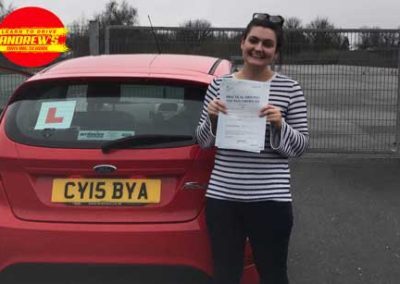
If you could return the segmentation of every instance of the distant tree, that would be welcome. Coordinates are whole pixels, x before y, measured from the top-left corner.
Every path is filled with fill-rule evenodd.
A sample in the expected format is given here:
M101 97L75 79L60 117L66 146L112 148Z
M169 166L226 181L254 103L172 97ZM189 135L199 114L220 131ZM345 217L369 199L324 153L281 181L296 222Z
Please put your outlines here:
M101 29L109 25L136 25L138 22L138 18L137 9L129 5L125 0L119 3L115 0L111 0L105 5L105 10L94 16L94 19L99 21L100 29Z
M184 53L197 53L200 49L202 44L207 40L212 38L212 26L210 22L206 20L202 19L197 19L193 20L189 20L184 22L180 25L180 29L176 33L176 40L182 44L185 48Z
M357 46L360 49L376 49L374 50L391 47L393 48L399 46L400 41L399 37L399 33L385 32L381 31L380 27L374 27L370 28L366 27L362 27L362 29L367 29L368 31L363 32L359 35L360 40Z
M209 21L202 19L198 19L194 20L190 20L186 21L179 26L183 28L186 30L190 40L198 41L202 41L208 38L212 35L212 33L211 29L212 25Z
M194 20L188 20L179 25L181 27L189 28L202 29L208 29L212 27L212 25L208 20L202 19L196 19Z
M393 48L397 48L400 47L400 36L399 32L394 33L390 32L382 32L381 35L384 45L384 46Z
M67 35L67 45L71 50L70 55L73 55L75 57L87 55L89 54L89 21L83 16L77 20L75 20L67 26L69 31Z
M291 17L287 19L286 19L284 23L284 29L286 29L285 35L285 39L284 50L290 54L293 54L298 53L303 49L307 47L307 40L302 30L301 32L302 26L302 24L300 19L295 17Z
M68 26L69 32L78 35L84 35L88 33L89 31L89 21L83 16L82 15L79 19L75 20L70 24Z
M330 30L335 29L335 26L331 23L329 22L328 18L322 18L318 17L315 19L307 25L307 28L313 29L324 30Z
M319 51L329 49L341 49L346 46L344 37L338 33L334 31L335 27L327 18L321 18L317 17L317 18L307 25L307 28L314 30L308 34L308 38L310 43L314 50Z
M124 0L121 2L117 2L117 0L111 0L105 5L105 9L101 12L95 15L93 18L99 22L100 51L101 54L105 49L104 40L106 27L112 25L119 25L130 26L138 24L138 16L137 9L133 7ZM115 34L115 32L111 35L119 38L123 38L125 40L121 44L121 46L129 46L129 38L127 38L124 31L117 31Z
M2 21L4 17L15 9L12 5L13 4L9 4L7 7L3 2L3 0L0 0L0 21Z
M341 44L340 49L345 50L350 50L350 42L348 37L346 36L344 36L342 41Z
M299 18L295 17L292 17L285 19L284 26L285 29L299 29L303 28L302 25L301 20Z

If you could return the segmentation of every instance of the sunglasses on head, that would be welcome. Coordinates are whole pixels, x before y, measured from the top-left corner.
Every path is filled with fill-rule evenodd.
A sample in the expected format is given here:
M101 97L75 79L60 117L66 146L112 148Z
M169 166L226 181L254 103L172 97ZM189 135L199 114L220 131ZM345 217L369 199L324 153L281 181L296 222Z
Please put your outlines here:
M278 15L270 15L266 13L254 13L253 15L253 19L255 19L268 22L274 24L276 24L282 26L284 21L284 19L282 16Z

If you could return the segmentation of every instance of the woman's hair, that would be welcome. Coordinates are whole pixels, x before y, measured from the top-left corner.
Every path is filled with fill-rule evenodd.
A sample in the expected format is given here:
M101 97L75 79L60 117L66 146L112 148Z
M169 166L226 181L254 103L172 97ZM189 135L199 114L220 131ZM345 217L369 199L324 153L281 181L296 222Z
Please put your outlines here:
M255 18L253 18L249 23L244 31L242 35L241 40L245 41L247 37L253 27L260 27L269 28L274 31L274 32L276 36L276 52L278 55L278 64L282 66L282 56L281 51L283 43L284 38L282 25L271 22L267 20L263 20Z

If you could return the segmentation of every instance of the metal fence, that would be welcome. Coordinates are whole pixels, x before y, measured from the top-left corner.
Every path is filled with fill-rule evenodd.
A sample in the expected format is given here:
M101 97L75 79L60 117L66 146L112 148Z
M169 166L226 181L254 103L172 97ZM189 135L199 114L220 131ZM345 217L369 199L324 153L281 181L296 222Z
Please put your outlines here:
M311 139L311 151L319 152L376 153L399 153L400 131L399 101L400 91L399 54L400 30L394 30L359 29L335 30L321 30L303 29L285 31L285 42L282 54L283 64L275 67L278 71L299 81L303 88L308 102ZM133 53L156 52L160 49L162 53L183 53L207 55L231 59L241 58L240 40L243 29L227 29L223 28L191 29L157 27L153 29L146 27L111 26L105 31L105 53Z
M302 86L308 103L311 140L310 151L319 152L370 153L387 153L400 154L400 59L399 55L400 30L318 30L304 29L302 30L286 30L284 48L282 52L283 64L275 66L276 70L299 81ZM169 53L199 54L231 59L240 59L240 40L243 29L213 28L197 29L156 27L152 30L148 27L109 26L104 33L100 31L100 44L98 48L101 53ZM89 35L82 33L82 37L71 37L70 46L74 52L73 57L89 54ZM1 84L10 79L2 78Z
M3 107L7 102L9 97L18 86L26 79L24 76L3 71L0 70L0 108L4 108Z

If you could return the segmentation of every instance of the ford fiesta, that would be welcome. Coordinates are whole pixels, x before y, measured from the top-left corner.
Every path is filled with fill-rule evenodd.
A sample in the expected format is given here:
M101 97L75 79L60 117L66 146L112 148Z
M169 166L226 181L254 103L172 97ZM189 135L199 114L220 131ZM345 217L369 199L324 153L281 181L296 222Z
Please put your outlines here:
M28 264L37 269L46 265L100 266L115 265L178 268L190 268L208 277L212 276L211 259L204 217L204 195L213 161L213 150L201 150L194 140L194 132L199 119L206 87L214 77L228 73L231 67L229 61L208 57L197 56L140 54L136 55L109 55L85 57L64 61L42 71L24 82L14 93L2 114L0 125L0 267L1 275L10 270L18 271ZM258 277L247 248L243 283L254 283Z

